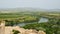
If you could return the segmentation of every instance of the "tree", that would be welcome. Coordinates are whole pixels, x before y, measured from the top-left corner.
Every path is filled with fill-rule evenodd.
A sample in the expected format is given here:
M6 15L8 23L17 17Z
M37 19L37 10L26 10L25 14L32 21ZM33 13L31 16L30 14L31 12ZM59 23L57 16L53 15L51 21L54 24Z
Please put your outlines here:
M13 34L17 34L20 33L18 30L12 30Z

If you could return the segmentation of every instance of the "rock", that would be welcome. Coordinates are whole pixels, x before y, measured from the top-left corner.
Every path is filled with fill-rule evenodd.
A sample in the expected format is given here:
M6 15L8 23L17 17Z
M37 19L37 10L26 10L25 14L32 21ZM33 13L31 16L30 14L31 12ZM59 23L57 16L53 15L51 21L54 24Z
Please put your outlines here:
M37 31L33 29L25 29L18 26L15 26L15 27L5 27L6 31L8 31L6 32L8 34L10 33L10 34L13 34L12 30L14 29L14 30L18 30L20 32L19 34L46 34L44 31L41 31L41 30ZM8 33L7 32L8 32ZM10 32L11 32L11 33Z
M39 30L38 34L47 34L43 31Z
M27 29L24 34L37 34L37 31L32 29L28 30L30 29Z

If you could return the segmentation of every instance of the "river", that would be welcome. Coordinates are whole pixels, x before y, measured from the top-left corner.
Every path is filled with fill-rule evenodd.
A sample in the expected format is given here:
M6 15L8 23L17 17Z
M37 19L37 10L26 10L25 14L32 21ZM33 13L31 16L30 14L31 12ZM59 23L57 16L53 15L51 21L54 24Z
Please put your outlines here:
M48 22L48 19L46 18L42 18L44 17L40 18L41 19L37 22L39 23Z
M48 21L48 19L46 18L42 18L44 17L40 18L40 20L38 22L39 23L49 22ZM37 23L37 22L32 22L34 23L21 23L17 25L19 26L23 26L27 24L32 24Z

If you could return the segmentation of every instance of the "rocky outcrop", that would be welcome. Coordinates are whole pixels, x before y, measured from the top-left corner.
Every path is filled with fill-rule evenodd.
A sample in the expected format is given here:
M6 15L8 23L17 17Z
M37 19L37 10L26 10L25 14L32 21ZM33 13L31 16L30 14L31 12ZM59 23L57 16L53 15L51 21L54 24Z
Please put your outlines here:
M39 30L38 33L39 34L47 34L43 31Z
M38 31L37 31L33 29L25 29L18 26L13 27L9 26L7 26L9 27L5 26L5 21L0 21L0 34L13 34L12 30L17 30L21 33L18 34L47 34L45 32L40 30Z
M1 19L0 24L0 34L5 34L5 21L2 21Z
M12 31L14 28L14 30L18 30L20 33L18 34L47 34L45 32L40 30L38 31L37 31L33 29L27 29L21 28L17 26L15 27L14 27L11 31L11 34L13 34Z

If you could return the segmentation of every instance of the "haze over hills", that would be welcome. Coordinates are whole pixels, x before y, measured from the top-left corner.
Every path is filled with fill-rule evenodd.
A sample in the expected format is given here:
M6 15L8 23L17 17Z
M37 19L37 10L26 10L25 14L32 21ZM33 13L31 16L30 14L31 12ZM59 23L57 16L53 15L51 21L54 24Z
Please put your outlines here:
M47 10L49 9L45 9L35 8L7 8L5 9L0 9L0 13L10 13L21 12L28 11L33 12L37 12L35 11L39 12L37 11L42 12L60 12L60 9L51 9Z

